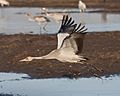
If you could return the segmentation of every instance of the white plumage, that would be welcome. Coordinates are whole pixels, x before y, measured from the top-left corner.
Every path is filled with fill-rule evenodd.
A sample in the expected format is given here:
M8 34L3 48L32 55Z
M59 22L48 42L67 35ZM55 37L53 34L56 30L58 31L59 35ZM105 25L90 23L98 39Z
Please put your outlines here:
M9 6L9 2L5 0L0 0L0 3L2 7L5 5Z
M41 23L44 22L49 22L50 20L46 17L41 15L39 16L34 16L30 13L25 14L28 16L30 21L33 21Z
M79 0L78 7L80 11L80 12L84 12L86 10L86 6L85 3L84 3L80 0Z
M57 37L58 41L57 44L57 48L58 50L61 46L64 39L68 36L70 35L67 33L59 33L58 35L57 33Z
M57 22L57 23L62 20L63 16L64 15L68 15L68 13L62 12L64 13L53 12L55 13L50 13L46 12L49 10L45 8L42 8L42 11L44 11L45 15L50 18ZM64 10L63 9L63 11L64 11Z
M84 27L86 26L82 26L82 28L80 23L77 27L77 24L74 24L74 20L71 19L73 18L69 18L68 15L66 16L64 16L62 22L61 27L57 35L58 39L58 42L57 49L54 50L47 55L39 57L30 57L30 56L22 60L19 61L30 61L34 59L56 59L62 62L77 62L75 63L80 62L86 60L83 56L80 55L81 52L83 48L83 40L86 33L87 32L83 32L87 30L88 29Z
M40 26L40 32L41 30L41 22L43 24L44 23L43 29L46 31L46 29L45 28L48 23L49 21L50 23L50 19L45 16L39 15L41 16L34 16L30 13L28 13L26 14L29 20L29 21L33 21L38 23Z

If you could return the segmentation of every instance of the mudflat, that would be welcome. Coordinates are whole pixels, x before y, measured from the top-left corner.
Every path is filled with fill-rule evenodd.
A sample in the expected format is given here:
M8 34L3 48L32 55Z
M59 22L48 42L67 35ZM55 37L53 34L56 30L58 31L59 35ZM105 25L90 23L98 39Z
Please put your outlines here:
M88 77L94 76L98 77L103 76L108 76L116 74L120 74L120 32L118 31L114 31L112 32L95 32L91 33L89 32L86 36L84 40L84 45L83 50L81 54L82 55L88 58L88 59L84 64L76 63L63 63L57 60L34 60L30 62L19 62L19 60L23 59L28 56L41 56L47 54L56 48L57 41L56 34L37 35L33 34L24 34L4 35L0 35L0 72L9 72L24 73L28 74L33 78L56 78L67 77L71 78Z
M10 6L17 7L78 7L78 1L80 0L7 0L10 2ZM81 0L86 4L87 8L101 8L99 7L103 8L107 8L113 10L119 10L120 8L120 0Z

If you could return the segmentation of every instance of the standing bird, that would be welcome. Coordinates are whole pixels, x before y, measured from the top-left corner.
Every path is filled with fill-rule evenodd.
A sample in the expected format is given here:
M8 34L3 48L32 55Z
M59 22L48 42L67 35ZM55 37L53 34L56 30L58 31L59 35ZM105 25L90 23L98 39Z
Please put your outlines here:
M8 1L4 0L0 0L0 3L3 8L4 5L9 6L10 5Z
M49 21L50 23L50 19L45 16L40 15L42 16L34 16L30 13L27 13L26 15L29 19L29 21L33 21L38 23L39 26L40 24L40 34L41 32L41 24L45 23L44 24L43 28L46 32L46 28L45 28L47 25Z
M81 12L85 12L86 8L85 2L84 4L81 0L79 0L78 7L80 11Z
M40 9L43 11L46 16L54 20L55 22L60 23L58 22L62 21L62 19L64 15L68 15L68 13L65 13L65 9L64 11L63 9L64 12L63 13L53 12L55 13L50 13L46 12L49 10L45 8Z
M30 56L24 59L20 60L21 61L30 61L34 59L56 59L62 62L69 62L74 63L72 62L77 63L83 63L81 62L87 60L82 56L80 54L83 48L83 41L84 37L87 32L84 32L88 29L84 27L86 26L82 26L81 28L81 22L77 27L77 24L74 24L74 20L72 20L71 16L69 19L68 15L66 16L64 15L63 17L61 26L59 31L57 35L58 37L58 42L59 42L57 46L57 49L54 50L47 55L39 57L30 57ZM60 34L62 35L59 35Z

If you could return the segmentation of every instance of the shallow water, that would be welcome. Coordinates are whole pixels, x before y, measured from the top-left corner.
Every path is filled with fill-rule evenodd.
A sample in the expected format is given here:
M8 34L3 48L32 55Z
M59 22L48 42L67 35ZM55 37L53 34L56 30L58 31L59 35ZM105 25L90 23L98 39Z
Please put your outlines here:
M120 77L117 76L113 77L108 77L110 78L101 77L103 78L102 80L98 78L82 78L75 80L77 79L68 79L64 78L60 79L27 79L30 77L26 74L22 74L10 73L0 73L0 94L11 94L14 96L120 96L120 86L119 81L120 83Z
M26 8L22 7L24 8L4 8L0 9L0 34L8 34L25 33L30 33L39 34L40 32L40 26L35 22L29 21L25 14L26 13L30 12L31 13L34 15L39 15L41 11L40 8ZM80 23L85 24L88 29L89 32L98 31L120 31L120 14L108 13L102 12L96 13L98 12L92 12L90 11L100 10L98 9L88 9L86 13L79 13L79 10L74 8L72 9L66 9L69 14L70 15L75 19L76 23ZM47 32L45 33L53 34L53 33L57 33L58 30L60 26L60 22L58 23L54 22L56 21L51 21L47 26L46 28ZM54 9L50 8L49 11L50 12L55 12L57 11L62 12L63 9ZM43 30L41 31L44 33L46 32Z

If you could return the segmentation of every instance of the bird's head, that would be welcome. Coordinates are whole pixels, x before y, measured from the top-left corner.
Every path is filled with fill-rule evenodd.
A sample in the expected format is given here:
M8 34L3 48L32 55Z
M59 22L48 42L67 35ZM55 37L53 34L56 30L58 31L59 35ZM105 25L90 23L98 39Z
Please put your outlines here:
M42 11L46 11L46 8L44 7L40 9L44 10Z
M29 13L24 14L27 16L31 16L33 14Z
M43 15L47 15L48 13L47 14L48 10L48 8L47 10L44 6L42 9L41 7L41 14Z
M79 0L79 3L83 3L81 2L83 1Z
M49 10L44 7L40 9L44 12L47 12Z

